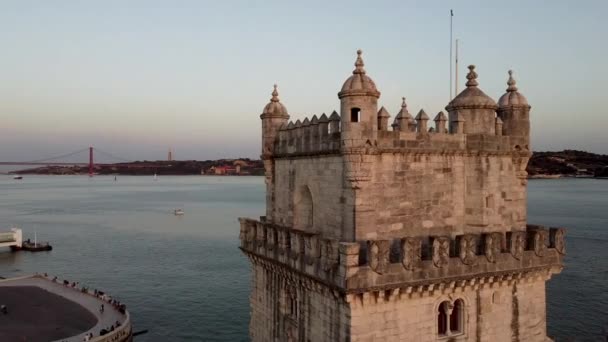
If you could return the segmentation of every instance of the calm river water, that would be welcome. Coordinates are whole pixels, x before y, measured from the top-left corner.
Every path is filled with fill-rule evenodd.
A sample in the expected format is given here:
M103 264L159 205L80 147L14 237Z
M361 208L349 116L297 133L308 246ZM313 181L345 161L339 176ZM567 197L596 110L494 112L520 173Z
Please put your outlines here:
M247 341L249 276L248 262L238 249L239 216L257 217L265 212L263 177L161 177L157 182L150 177L133 177L119 176L116 183L113 177L49 176L27 176L21 181L15 181L9 176L0 176L0 231L7 230L12 223L23 228L26 236L32 238L35 230L39 240L51 241L54 247L52 252L35 254L0 251L0 276L8 277L37 272L44 272L104 290L126 302L134 318L135 330L149 329L149 334L138 337L136 341ZM568 227L566 269L550 281L548 287L548 332L559 340L598 341L608 324L608 180L564 179L560 180L533 180L529 182L529 221L533 223ZM184 209L185 216L173 216L172 210L179 207Z

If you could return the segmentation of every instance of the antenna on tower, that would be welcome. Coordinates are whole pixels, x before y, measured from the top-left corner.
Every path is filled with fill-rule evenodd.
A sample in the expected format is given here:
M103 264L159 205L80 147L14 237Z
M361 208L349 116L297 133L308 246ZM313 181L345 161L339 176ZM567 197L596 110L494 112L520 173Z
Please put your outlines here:
M454 96L457 96L458 94L458 43L459 41L460 40L456 39L455 44L455 70L454 85L455 89Z
M450 54L449 58L450 68L450 76L449 85L450 91L449 100L451 101L453 97L452 88L452 79L453 74L452 69L452 54L453 50L452 46L453 38L453 11L451 8L450 13Z

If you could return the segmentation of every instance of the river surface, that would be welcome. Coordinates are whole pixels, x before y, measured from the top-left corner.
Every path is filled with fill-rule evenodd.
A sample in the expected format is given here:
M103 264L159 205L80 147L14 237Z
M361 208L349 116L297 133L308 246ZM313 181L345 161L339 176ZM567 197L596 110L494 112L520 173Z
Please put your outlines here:
M55 176L25 176L22 181L15 181L9 176L0 176L0 231L5 231L13 224L23 228L25 236L32 238L35 231L39 240L52 242L54 251L46 253L12 253L0 250L0 276L7 277L44 272L109 292L127 304L133 318L136 331L148 328L149 333L137 337L136 341L247 341L249 308L248 301L250 278L248 262L238 249L239 216L257 217L265 212L263 177L204 177L198 176L160 177L157 182L150 177L119 176L116 182L113 177ZM529 223L568 227L566 268L560 275L554 276L548 285L548 333L559 340L604 341L601 337L608 323L608 180L579 179L529 180ZM173 208L184 208L185 216L173 216Z

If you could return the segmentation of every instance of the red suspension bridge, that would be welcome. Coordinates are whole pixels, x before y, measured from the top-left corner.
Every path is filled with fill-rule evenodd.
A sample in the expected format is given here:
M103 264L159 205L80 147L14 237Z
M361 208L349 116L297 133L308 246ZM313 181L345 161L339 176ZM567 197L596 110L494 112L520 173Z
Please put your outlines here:
M11 162L0 162L0 165L42 165L49 166L53 165L58 166L81 166L88 165L89 172L89 176L93 176L95 165L94 160L95 160L94 156L101 156L105 159L103 163L97 163L97 165L106 165L110 164L131 162L131 160L119 157L94 147L88 147L72 152L47 158L35 160ZM79 155L85 155L88 151L88 160L82 161L77 161ZM75 160L73 161L67 161L69 160Z

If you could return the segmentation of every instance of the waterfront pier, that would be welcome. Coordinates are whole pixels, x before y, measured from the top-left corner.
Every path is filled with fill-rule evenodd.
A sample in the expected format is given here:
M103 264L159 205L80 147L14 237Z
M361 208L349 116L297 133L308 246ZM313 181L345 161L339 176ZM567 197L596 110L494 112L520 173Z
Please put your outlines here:
M72 285L68 283L40 275L29 276L0 280L0 305L6 306L6 313L0 313L0 341L56 341L79 342L83 341L87 335L92 334L91 342L123 342L132 341L132 327L129 312L122 306L115 305L110 296L106 294L101 295L92 290ZM104 330L108 331L101 335L100 332Z
M0 247L21 247L22 245L22 230L18 228L11 228L9 232L0 232Z

